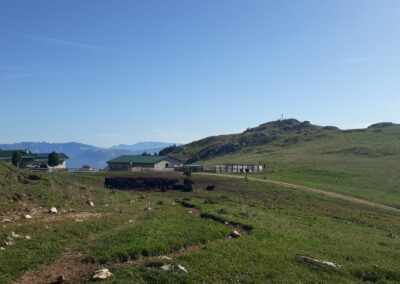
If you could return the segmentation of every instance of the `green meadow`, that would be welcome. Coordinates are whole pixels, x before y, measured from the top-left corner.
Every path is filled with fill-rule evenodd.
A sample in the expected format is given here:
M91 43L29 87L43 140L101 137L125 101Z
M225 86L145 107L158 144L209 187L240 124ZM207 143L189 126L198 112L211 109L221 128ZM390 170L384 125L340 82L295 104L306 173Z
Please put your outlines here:
M30 173L7 166L0 166L1 214L2 226L0 232L2 244L13 231L21 237L14 239L15 244L0 251L0 283L49 283L62 274L71 283L89 283L96 268L108 268L114 275L103 283L358 283L363 282L396 283L400 282L400 214L353 203L317 194L288 189L280 186L269 185L254 181L234 180L227 177L214 177L194 175L195 188L193 192L187 193L172 190L164 193L156 191L113 191L103 188L104 173L90 174L39 174L35 177ZM307 261L304 256L341 265L339 269ZM235 226L242 229L240 238L228 238ZM52 215L46 212L50 206L56 206L60 213ZM210 182L216 186L214 191L203 190ZM173 268L166 272L160 268L169 264ZM20 217L27 213L32 215L32 220ZM128 176L137 176L137 173L119 173ZM170 173L175 177L182 178L178 173ZM187 273L179 269L178 264L186 269ZM87 204L89 200L95 203L94 207ZM3 222L7 217L12 222ZM28 275L35 275L30 281Z
M236 152L212 157L202 162L209 164L264 164L268 167L265 172L253 175L278 180L319 188L325 190L343 193L376 202L400 208L400 126L396 125L390 127L365 129L345 131L318 129L302 133L283 133L282 137L271 143L246 147ZM187 146L185 155L190 156L189 151L196 152L201 151L200 148Z

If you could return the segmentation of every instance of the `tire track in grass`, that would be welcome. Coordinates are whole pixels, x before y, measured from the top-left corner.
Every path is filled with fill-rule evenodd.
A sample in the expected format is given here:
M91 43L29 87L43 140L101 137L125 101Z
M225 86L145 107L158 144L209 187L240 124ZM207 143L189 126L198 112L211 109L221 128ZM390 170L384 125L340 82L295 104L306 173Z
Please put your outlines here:
M381 209L388 210L394 212L400 213L400 208L393 207L391 206L373 202L365 200L364 199L351 196L341 193L328 191L326 190L309 187L290 183L282 181L271 180L251 177L248 177L248 180L255 181L267 184L273 184L282 186L288 188L300 190L307 192L316 193L331 197L348 201L359 204ZM222 177L234 179L244 179L244 177L240 175L223 174L205 173L195 173L199 175L210 176Z
M36 269L30 270L25 273L19 278L11 283L16 284L34 284L53 283L57 283L57 278L62 275L69 282L75 282L85 278L99 268L99 264L82 262L83 257L84 257L81 251L75 251L70 249L66 249L60 258L56 261L38 266ZM113 228L112 232L106 231L98 234L94 234L87 239L92 241L99 238L110 235L123 230L129 226L134 225L137 220L132 217L128 222L124 222ZM103 215L103 217L107 217L111 214Z
M79 252L67 251L60 259L55 262L41 266L37 269L26 273L19 279L13 282L13 284L34 284L57 283L57 278L62 275L68 283L72 283L90 279L94 271L103 268L108 268L112 270L117 270L121 268L132 266L140 266L155 260L161 260L164 258L169 258L173 259L182 256L199 251L208 245L222 243L234 239L231 234L221 239L214 240L204 244L199 244L183 247L173 252L157 256L145 256L123 263L116 263L104 265L98 263L86 262L83 261L83 255ZM253 227L235 222L229 222L216 215L202 212L200 208L186 202L182 201L178 203L188 209L188 214L190 214L195 218L210 219L228 226L232 232L237 231L242 237L252 232ZM112 232L120 231L128 226L125 224ZM96 237L101 237L101 235L96 235Z

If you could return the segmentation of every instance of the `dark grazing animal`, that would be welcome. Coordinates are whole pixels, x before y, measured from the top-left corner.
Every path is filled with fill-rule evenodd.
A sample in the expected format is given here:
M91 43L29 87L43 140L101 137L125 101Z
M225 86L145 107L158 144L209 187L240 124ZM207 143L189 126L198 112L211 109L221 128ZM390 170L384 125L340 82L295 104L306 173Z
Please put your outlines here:
M179 179L155 178L145 178L141 177L137 178L119 177L113 177L109 178L105 178L104 187L111 189L129 190L130 189L160 189L164 191L171 189L173 189L176 184L179 183Z
M215 185L209 185L205 188L207 189L205 190L212 191L215 189Z

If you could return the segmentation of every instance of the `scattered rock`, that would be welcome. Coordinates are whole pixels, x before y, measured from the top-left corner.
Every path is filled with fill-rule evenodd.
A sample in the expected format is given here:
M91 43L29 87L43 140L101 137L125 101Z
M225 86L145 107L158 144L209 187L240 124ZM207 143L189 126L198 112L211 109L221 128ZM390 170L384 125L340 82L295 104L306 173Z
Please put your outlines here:
M164 265L160 267L161 269L161 270L165 271L169 271L173 269L173 265L171 264L167 264L169 265Z
M52 214L57 214L58 212L57 208L53 207L49 209L49 213Z
M171 204L174 206L177 204L175 202Z
M311 263L325 266L336 269L340 269L341 267L341 266L332 262L328 261L324 261L320 260L305 256L299 256L299 258L307 262Z
M241 235L237 230L233 230L235 231L231 232L230 236L233 238L240 238L241 236Z
M148 211L153 209L151 207L147 207L146 209L145 207L145 211Z
M20 238L21 236L15 233L16 232L11 232L9 236L10 239Z
M66 278L62 275L60 275L56 280L56 281L52 283L56 284L59 284L66 283Z
M32 219L32 216L28 214L27 213L24 217L26 218L24 219Z
M0 247L0 251L4 251L6 249L4 247Z
M3 222L6 223L13 222L11 221L13 220L9 219L5 218L7 219L3 219Z
M31 240L31 238L28 234L25 238L27 240Z
M182 270L183 272L188 273L187 269L183 266L179 264L178 265L178 269Z
M167 260L172 260L172 258L167 256L161 256L160 259Z
M133 222L133 220L128 220L130 221L128 222L132 224Z
M75 219L75 222L83 222L83 220L79 219Z
M97 280L102 280L112 277L113 275L109 270L109 269L104 268L106 269L102 269L95 271L95 273L92 278L92 279Z
M6 241L3 243L7 246L13 246L14 244L14 242L12 241Z
M89 206L94 207L95 206L93 202L92 201L88 201L88 205L91 205Z
M229 225L229 222L226 222L223 224L228 225Z
M192 211L188 211L189 214L193 214L193 212Z

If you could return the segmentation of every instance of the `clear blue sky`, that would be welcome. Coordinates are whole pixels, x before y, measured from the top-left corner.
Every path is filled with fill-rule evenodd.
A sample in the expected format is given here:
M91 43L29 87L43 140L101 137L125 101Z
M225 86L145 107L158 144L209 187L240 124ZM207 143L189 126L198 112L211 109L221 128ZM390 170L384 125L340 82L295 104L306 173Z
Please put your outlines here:
M334 125L344 128L355 128L382 121L400 122L400 1L396 0L201 0L138 0L0 0L0 144L27 140L57 142L76 141L103 146L149 140L176 142L187 142L210 135L243 131L248 127L279 118L281 114L323 125Z

